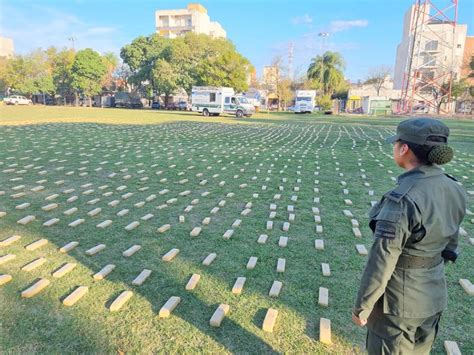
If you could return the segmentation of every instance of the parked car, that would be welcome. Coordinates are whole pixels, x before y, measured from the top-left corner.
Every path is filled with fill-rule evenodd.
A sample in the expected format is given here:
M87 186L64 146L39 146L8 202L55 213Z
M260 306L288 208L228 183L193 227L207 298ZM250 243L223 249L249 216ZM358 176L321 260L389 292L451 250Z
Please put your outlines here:
M161 108L161 104L159 102L155 101L153 103L152 101L151 108L152 109L159 109Z
M169 110L177 110L178 107L176 103L172 102L168 102L170 103L166 104L166 109Z
M181 111L191 111L191 105L185 101L179 101L177 105L177 109Z
M4 99L4 103L8 105L8 104L13 105L28 105L32 104L32 101L23 96L19 95L13 95Z
M423 104L417 104L419 105L415 105L412 109L412 112L415 113L420 113L422 114L429 113L429 107L427 105Z

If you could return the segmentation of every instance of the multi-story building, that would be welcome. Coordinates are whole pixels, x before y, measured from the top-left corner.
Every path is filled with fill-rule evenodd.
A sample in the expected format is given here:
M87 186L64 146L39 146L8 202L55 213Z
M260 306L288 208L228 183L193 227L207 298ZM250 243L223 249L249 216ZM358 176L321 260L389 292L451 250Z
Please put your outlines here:
M156 32L162 36L168 38L176 38L188 32L192 32L200 34L205 34L217 38L226 38L226 32L219 23L211 20L207 13L207 9L202 5L195 3L189 3L186 9L163 10L159 10L155 12Z
M461 74L461 78L465 79L470 86L474 86L474 76L472 76L474 71L470 68L470 62L471 64L474 60L474 36L467 36L466 39L464 49L463 64Z
M0 57L4 57L9 58L13 56L14 54L14 44L13 39L8 38L4 37L0 37Z
M279 79L280 74L278 66L264 66L263 71L263 84L271 90L276 90Z
M449 71L453 71L453 80L458 81L461 77L461 73L467 29L467 25L457 23L455 27L451 22L432 19L424 22L415 16L421 12L417 10L416 5L412 5L405 15L404 19L402 39L397 48L397 53L394 76L394 89L402 89L404 82L405 74L411 69L416 68L420 71L420 75L425 75L430 78L436 78ZM427 19L431 9L429 4L423 4L422 12ZM409 56L413 52L410 65Z

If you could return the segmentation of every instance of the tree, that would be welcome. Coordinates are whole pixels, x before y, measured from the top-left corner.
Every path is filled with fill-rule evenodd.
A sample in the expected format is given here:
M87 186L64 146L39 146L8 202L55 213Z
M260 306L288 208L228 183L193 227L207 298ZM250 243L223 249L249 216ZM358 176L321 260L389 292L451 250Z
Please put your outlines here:
M347 81L345 80L340 83L340 84L335 90L335 91L331 97L333 99L340 99L344 100L347 99L349 90L350 88L350 83Z
M445 83L440 86L442 87L433 86L431 87L434 100L436 106L437 114L440 114L442 105L450 103L456 101L456 99L462 96L468 89L467 83L463 80L457 82L452 82L451 91L451 97L448 96L449 88L449 83Z
M120 55L123 61L128 67L130 71L127 82L133 86L134 90L146 90L146 86L150 85L154 88L152 70L156 61L162 57L164 49L170 45L169 40L156 34L154 34L148 37L141 36L136 38L129 44L124 46L121 50Z
M60 95L63 99L63 103L71 102L74 92L72 85L72 68L74 63L75 57L75 51L72 49L64 49L57 53L54 58L53 63L52 75L54 84L56 89L56 93Z
M165 94L165 105L167 105L169 96L173 94L178 88L178 79L179 75L174 67L164 59L158 59L155 63L152 72L152 77L154 84L155 91L159 94Z
M101 92L101 83L107 72L107 69L101 56L96 52L89 48L77 52L72 68L72 87L89 99L89 106L92 106L91 101L92 96Z
M104 77L102 84L103 87L109 90L113 89L114 83L114 79L113 75L118 65L119 60L117 56L112 52L106 52L102 55L102 59L106 67L106 74Z
M287 78L284 78L280 80L277 86L277 94L279 101L280 107L284 109L285 111L293 99L294 95L294 90L292 89L293 83L291 79Z
M13 58L7 59L0 73L3 86L14 92L18 92L28 96L38 93L48 93L52 94L55 90L51 75L51 65L46 52L39 49L23 56L17 56Z
M151 86L154 91L162 93L163 88L168 88L176 83L177 88L183 88L190 96L192 86L197 85L228 86L232 87L237 91L244 91L247 87L247 75L253 68L248 60L238 53L232 43L225 39L216 39L202 34L188 33L182 37L171 39L164 38L156 34L146 37L139 37L121 49L121 57L123 62L129 66L131 74L128 80L138 88ZM161 74L168 71L173 70L173 77L169 79ZM159 80L165 80L162 84ZM164 62L169 63L168 67Z
M3 94L7 94L9 87L7 82L6 79L7 68L9 59L5 57L0 57L0 92Z
M318 56L312 59L311 63L307 71L308 78L314 81L316 87L322 88L324 94L332 95L337 88L344 82L344 76L342 71L344 70L344 62L340 54L336 52L327 51L322 56Z
M238 92L246 91L248 87L247 79L253 69L253 67L247 59L237 52L234 45L229 41L225 39L214 39L208 36L202 35L207 43L208 53L198 49L200 61L198 62L194 76L196 80L196 85L213 86L226 86L234 88Z
M367 79L365 83L373 86L377 93L377 96L380 96L380 91L384 86L385 82L387 78L391 73L391 68L390 68L386 66L380 66L369 69L369 73Z
M132 73L128 65L123 63L116 69L115 74L116 78L117 78L116 82L117 90L121 91L125 91L129 86L129 82L130 78L132 75Z
M318 96L316 100L317 105L324 111L326 111L331 110L332 106L332 102L331 97L330 95L320 95L322 96Z

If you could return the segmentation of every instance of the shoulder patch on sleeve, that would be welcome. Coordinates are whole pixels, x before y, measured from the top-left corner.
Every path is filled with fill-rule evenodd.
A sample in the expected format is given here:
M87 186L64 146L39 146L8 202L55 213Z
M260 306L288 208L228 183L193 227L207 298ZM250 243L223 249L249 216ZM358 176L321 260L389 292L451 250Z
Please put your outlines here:
M403 215L404 208L402 203L398 203L391 200L392 199L387 199L378 213L370 222L369 226L370 226L376 238L395 239L399 230L400 230L400 225Z
M374 233L374 237L379 238L391 239L395 239L396 235L396 224L393 222L391 222L383 220L377 220L376 225Z
M391 202L393 203L389 204L388 204L382 208L378 214L375 218L377 220L384 220L390 222L396 223L399 222L402 216L403 210L403 206L400 204Z

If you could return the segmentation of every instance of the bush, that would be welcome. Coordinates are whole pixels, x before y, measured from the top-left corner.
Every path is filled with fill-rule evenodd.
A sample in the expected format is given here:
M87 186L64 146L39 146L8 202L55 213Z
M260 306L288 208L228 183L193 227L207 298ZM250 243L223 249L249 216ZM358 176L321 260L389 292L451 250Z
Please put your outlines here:
M316 101L317 101L317 105L321 108L321 111L326 111L331 109L332 107L332 101L330 95L322 95L324 96L319 96Z

